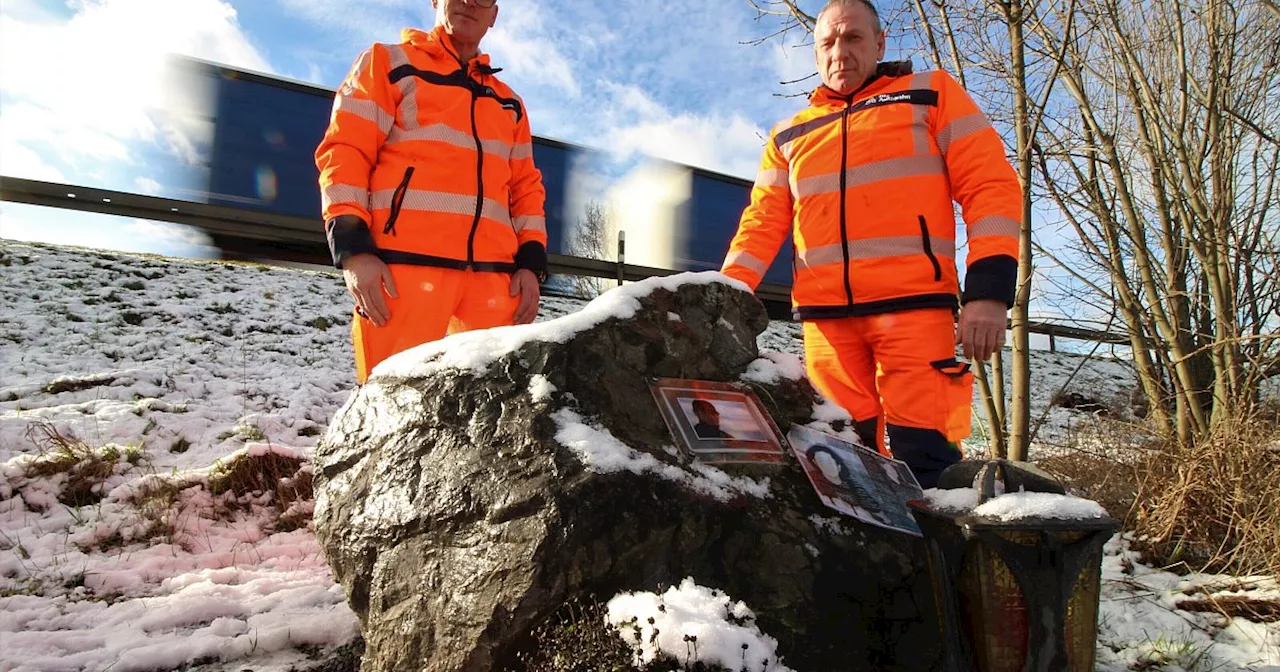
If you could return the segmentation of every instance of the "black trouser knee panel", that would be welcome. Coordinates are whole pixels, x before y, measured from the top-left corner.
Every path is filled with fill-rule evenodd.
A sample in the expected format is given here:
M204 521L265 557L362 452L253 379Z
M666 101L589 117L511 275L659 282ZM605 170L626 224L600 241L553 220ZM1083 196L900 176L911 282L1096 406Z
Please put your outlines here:
M943 434L937 430L906 427L889 424L887 430L891 450L895 458L904 462L912 471L922 488L928 489L935 487L943 470L960 461L961 456L956 446L947 441Z

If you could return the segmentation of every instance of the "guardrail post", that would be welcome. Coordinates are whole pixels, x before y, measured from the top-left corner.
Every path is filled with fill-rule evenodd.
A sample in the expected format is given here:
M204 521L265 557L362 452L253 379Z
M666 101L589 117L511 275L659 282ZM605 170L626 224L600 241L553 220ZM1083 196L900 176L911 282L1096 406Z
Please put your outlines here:
M617 283L620 288L623 284L625 279L625 231L619 229L618 233L617 252Z

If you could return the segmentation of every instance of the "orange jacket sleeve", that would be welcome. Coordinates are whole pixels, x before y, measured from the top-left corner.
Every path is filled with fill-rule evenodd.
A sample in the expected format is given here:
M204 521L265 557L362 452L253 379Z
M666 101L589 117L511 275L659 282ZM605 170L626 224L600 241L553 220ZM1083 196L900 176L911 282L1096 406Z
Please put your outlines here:
M315 153L322 198L322 217L327 222L345 214L356 217L367 226L371 221L369 198L370 177L379 152L394 122L397 103L389 81L389 56L385 47L376 44L359 56L336 95L328 128Z
M524 111L516 129L515 146L510 163L511 182L510 187L510 211L513 221L517 223L517 238L521 246L530 242L537 242L545 247L547 240L544 208L546 195L541 173L533 161L531 129L526 108L521 100L521 107Z
M547 258L547 236L545 212L546 193L541 174L533 161L532 136L525 103L520 99L521 114L517 126L514 146L510 161L509 210L516 233L518 245L514 260L517 268L532 270L543 282L546 278Z
M738 229L731 243L721 270L725 275L744 282L754 290L759 285L785 239L791 233L793 220L793 200L789 183L789 165L774 140L781 124L773 129L763 154L760 168L751 192L751 199L741 217Z
M1013 306L1021 225L1022 197L1021 184L1006 155L1003 143L988 119L959 84L947 73L940 71L935 74L939 92L939 105L934 127L935 139L944 156L954 199L960 204L968 241L967 268L962 302L978 299L1000 299Z

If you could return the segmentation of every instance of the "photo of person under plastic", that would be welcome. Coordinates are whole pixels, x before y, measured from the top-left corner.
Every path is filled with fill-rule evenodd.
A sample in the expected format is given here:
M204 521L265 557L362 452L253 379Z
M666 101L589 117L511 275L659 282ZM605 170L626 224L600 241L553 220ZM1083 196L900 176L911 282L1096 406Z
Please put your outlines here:
M738 439L750 441L767 441L767 435L759 426L759 422L746 401L738 401L724 398L716 399L699 396L681 398L679 404L698 439Z
M868 450L860 449L851 442L804 427L794 426L786 437L820 499L829 508L868 523L917 535L919 530L905 505L907 499L920 496L921 492L916 483L899 484L900 474L890 461Z
M662 379L655 382L651 390L678 446L687 449L693 457L707 464L731 463L780 463L783 455L781 437L758 400L751 391L729 383L675 379Z

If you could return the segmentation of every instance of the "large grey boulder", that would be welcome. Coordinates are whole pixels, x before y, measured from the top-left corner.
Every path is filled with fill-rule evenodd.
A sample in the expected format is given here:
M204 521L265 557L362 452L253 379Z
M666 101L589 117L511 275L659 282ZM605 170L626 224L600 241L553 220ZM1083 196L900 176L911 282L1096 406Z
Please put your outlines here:
M607 599L622 591L657 591L691 577L700 585L722 590L756 611L759 628L779 641L778 652L793 670L929 670L939 652L922 544L913 538L841 518L821 505L794 458L781 465L714 469L678 454L648 387L654 376L738 382L747 373L779 426L811 422L818 398L801 375L763 377L755 340L768 324L763 307L740 285L711 272L654 279L612 291L577 313L552 322L457 335L390 359L338 412L316 452L316 531L325 553L361 622L366 648L362 670L488 671L514 664L531 631L573 598Z

